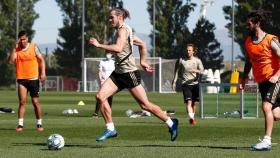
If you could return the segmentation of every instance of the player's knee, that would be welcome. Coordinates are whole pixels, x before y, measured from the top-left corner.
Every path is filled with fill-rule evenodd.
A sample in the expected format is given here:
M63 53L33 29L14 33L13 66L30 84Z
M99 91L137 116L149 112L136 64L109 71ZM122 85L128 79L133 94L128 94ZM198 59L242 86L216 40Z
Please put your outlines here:
M152 111L152 107L151 104L147 103L141 103L140 105L142 109L148 111Z
M96 93L95 97L97 101L99 101L100 103L101 99L101 94L100 93Z
M97 101L101 103L105 101L106 99L102 94L98 93L97 92L96 96L95 96Z
M26 100L20 100L19 102L20 106L25 106L26 104Z

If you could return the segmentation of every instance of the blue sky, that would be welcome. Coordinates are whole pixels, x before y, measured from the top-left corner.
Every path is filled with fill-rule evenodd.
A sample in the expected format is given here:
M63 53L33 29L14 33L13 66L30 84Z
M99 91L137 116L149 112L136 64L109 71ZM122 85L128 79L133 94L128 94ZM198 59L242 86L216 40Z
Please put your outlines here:
M58 38L58 28L62 28L62 14L59 8L54 0L40 0L35 6L36 13L39 13L40 18L36 20L34 24L33 29L35 29L36 33L33 41L39 44L52 43L56 43L56 39ZM150 24L149 17L147 10L147 0L123 0L125 8L129 10L131 15L131 19L126 22L135 29L137 33L149 34L152 29L152 25ZM221 44L227 45L231 45L231 39L227 37L227 31L224 27L227 22L224 18L222 7L226 5L231 5L232 1L230 0L214 0L214 4L212 6L208 6L206 13L206 18L211 22L215 23L217 30L216 35L222 34L224 36L217 36L218 40L224 42ZM194 12L192 12L188 20L188 25L191 30L194 28L199 16L199 12L201 0L193 0L197 5Z

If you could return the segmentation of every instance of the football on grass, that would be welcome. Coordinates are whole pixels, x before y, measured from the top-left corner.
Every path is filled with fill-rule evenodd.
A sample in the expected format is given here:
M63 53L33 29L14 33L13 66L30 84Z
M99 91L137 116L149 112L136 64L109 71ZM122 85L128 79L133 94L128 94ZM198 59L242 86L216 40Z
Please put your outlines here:
M64 138L60 135L58 134L53 134L49 136L47 141L47 145L49 150L59 150L63 148L65 144Z

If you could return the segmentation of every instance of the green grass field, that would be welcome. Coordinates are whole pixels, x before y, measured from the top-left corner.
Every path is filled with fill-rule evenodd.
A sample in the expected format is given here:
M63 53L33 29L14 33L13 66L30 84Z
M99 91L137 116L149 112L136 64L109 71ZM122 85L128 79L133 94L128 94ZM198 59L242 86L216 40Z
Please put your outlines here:
M132 118L128 118L125 113L126 109L139 110L138 106L131 96L126 92L120 93L114 97L113 109L114 123L119 133L118 137L101 142L96 142L95 137L103 132L104 128L104 122L102 118L95 119L91 118L91 114L94 108L95 101L93 93L74 93L66 92L62 93L48 92L42 92L41 97L41 102L44 113L43 120L45 131L40 133L35 130L35 119L32 106L28 103L25 120L25 130L20 133L16 133L17 118L17 114L0 114L0 158L42 158L46 157L57 158L71 158L102 157L106 158L111 157L117 158L121 157L126 158L146 158L150 157L161 158L184 158L188 157L195 158L213 158L238 158L242 157L246 158L250 157L259 158L279 157L280 147L278 144L280 141L280 128L279 123L275 123L273 135L273 150L266 152L258 152L249 150L250 145L257 142L259 137L263 137L264 125L264 118L256 119L222 118L216 119L198 119L198 124L194 126L189 125L182 99L182 93L170 94L164 94L150 93L149 97L152 102L161 105L162 109L167 110L172 109L176 111L174 117L178 118L180 122L179 129L179 136L175 142L171 142L167 126L155 117ZM49 135L54 133L60 133L65 139L66 145L61 151L51 151L47 149L46 142ZM0 107L12 107L16 112L18 101L16 91L0 91ZM63 115L62 111L67 108L75 108L79 110L79 115L67 116ZM81 99L85 102L86 106L76 106Z

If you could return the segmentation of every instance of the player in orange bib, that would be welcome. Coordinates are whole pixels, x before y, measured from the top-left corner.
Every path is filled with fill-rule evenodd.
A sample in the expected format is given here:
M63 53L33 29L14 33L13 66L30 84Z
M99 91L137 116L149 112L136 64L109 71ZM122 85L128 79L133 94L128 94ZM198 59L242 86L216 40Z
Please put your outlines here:
M260 11L255 11L249 14L247 18L247 22L249 33L245 41L246 55L246 61L244 69L244 73L242 87L244 87L246 79L251 68L252 68L254 77L259 86L259 90L261 94L262 100L262 108L264 113L265 119L265 135L263 139L258 143L251 146L252 150L271 150L271 138L273 127L274 120L280 120L280 97L279 99L280 91L280 79L279 81L280 73L280 46L278 38L274 35L269 34L263 31L263 27L264 27L267 20L265 12L258 10Z
M15 64L16 68L16 77L18 85L19 108L18 111L18 125L16 129L17 133L23 131L24 114L25 114L27 95L29 91L31 97L32 103L34 107L37 121L36 123L37 127L37 131L43 131L44 129L42 126L42 114L39 99L39 91L40 89L39 84L39 80L44 81L46 80L45 65L45 61L38 48L34 43L29 43L27 33L24 31L20 31L18 35L18 42L10 55L8 59L9 64Z

